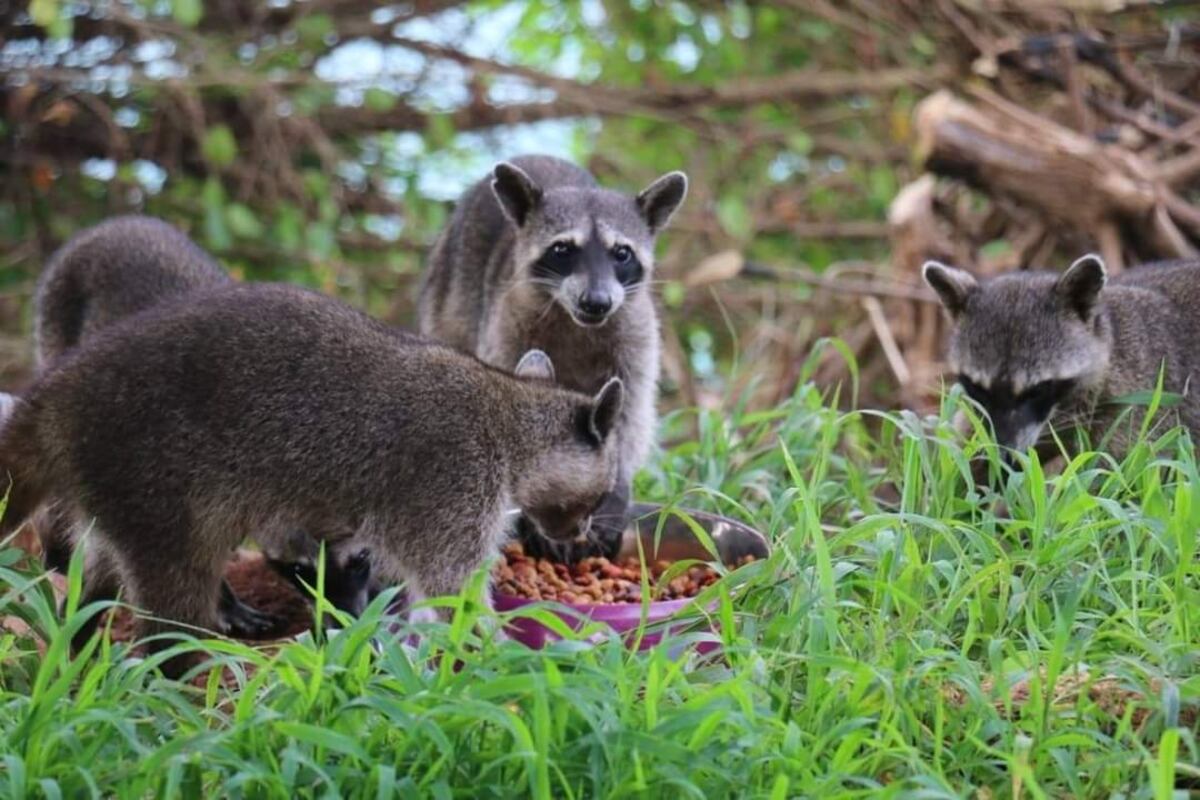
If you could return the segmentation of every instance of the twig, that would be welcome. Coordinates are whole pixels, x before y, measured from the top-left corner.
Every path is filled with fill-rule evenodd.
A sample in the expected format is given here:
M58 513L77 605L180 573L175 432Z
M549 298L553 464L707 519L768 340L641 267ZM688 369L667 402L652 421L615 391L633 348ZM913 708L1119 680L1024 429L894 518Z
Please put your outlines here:
M875 282L846 280L827 277L808 270L774 267L751 261L747 261L740 272L743 277L786 282L796 282L830 291L836 293L860 296L886 297L920 302L937 303L937 298L933 293L925 290L897 285L881 285Z
M911 380L911 372L898 346L890 326L885 317L882 305L875 296L862 297L861 303L867 313L873 329L880 343L893 374L902 389L906 388Z

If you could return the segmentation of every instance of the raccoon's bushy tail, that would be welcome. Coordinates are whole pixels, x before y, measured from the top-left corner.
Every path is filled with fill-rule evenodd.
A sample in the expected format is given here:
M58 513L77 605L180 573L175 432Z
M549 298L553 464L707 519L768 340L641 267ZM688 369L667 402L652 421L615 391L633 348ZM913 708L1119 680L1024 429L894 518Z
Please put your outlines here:
M38 507L49 493L49 482L45 467L45 458L38 448L36 416L11 395L0 393L0 538L5 537L21 525Z

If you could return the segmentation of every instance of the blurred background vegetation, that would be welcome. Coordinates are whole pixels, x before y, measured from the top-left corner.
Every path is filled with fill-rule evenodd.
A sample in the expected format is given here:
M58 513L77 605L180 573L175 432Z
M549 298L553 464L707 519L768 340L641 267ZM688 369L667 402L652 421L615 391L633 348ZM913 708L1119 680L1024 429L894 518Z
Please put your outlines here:
M952 259L983 272L1040 264L1057 266L1096 246L1116 260L1194 254L1200 235L1195 205L1200 173L1200 25L1194 3L1133 0L794 0L787 2L463 2L423 0L391 5L355 0L43 0L0 3L0 386L19 388L28 375L30 295L45 258L72 233L107 216L139 210L182 226L242 279L294 281L340 295L397 324L409 324L422 259L458 194L502 158L536 150L573 158L613 187L634 191L667 169L687 170L692 194L661 245L657 289L666 317L666 404L715 404L744 393L761 405L789 395L816 338L838 334L862 367L860 403L918 406L937 386L940 320L915 271L926 256ZM1049 147L1077 157L1081 146L1096 146L1097 171L1053 180L1066 196L1022 192L1050 171L1037 162L1009 176L1003 166L1030 156L1019 148L1040 138L1019 126L1050 136ZM1126 175L1151 198L1137 208L1120 198L1080 212L1079 186ZM845 363L832 356L817 369L822 382L846 381Z

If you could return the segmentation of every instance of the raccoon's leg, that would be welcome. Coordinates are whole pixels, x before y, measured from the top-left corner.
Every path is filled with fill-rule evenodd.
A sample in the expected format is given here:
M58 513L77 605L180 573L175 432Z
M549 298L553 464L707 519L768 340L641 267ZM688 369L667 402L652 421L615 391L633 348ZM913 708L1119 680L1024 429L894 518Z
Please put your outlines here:
M122 571L133 602L147 613L139 620L139 634L143 638L178 630L195 635L218 629L218 607L223 568L228 559L229 543L213 541L202 531L182 525L178 527L123 529L120 538L114 542L122 563ZM201 660L200 654L194 652L173 658L163 663L162 670L168 677L177 678ZM177 643L169 638L146 643L150 651L158 652Z
M349 547L336 545L332 549L332 558L328 559L334 564L334 571L330 573L327 565L325 580L325 591L327 599L336 608L356 617L360 615L373 596L381 590L372 578L371 557L370 550L348 542Z
M632 506L631 497L631 483L629 479L619 479L613 489L605 493L591 515L591 527L586 541L601 555L610 559L616 556L620 549L624 532L629 523Z
M68 571L70 561L75 545L76 516L64 501L55 501L45 506L36 516L33 523L37 532L42 551L42 559L45 569L55 571L65 575Z
M101 540L90 538L83 543L84 549L83 585L78 607L83 608L94 602L117 599L121 584L121 578L117 562ZM101 614L93 614L72 637L71 646L74 652L80 651L96 631L101 621ZM65 598L60 609L60 617L65 617Z
M458 537L446 536L436 547L426 543L406 548L398 555L410 607L427 598L451 596L460 593L473 572L483 566L486 560L497 552L500 536L489 535L478 519L422 520L422 525L432 530L463 531ZM409 619L416 621L438 618L449 623L453 616L453 609L443 606L435 608L412 609ZM472 598L491 608L491 593L486 590L481 598Z

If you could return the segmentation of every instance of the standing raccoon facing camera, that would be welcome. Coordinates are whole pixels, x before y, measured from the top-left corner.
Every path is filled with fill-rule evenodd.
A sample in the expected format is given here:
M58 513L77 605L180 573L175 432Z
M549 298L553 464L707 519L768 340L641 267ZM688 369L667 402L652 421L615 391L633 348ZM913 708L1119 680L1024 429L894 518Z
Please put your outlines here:
M923 278L937 295L954 323L948 350L948 365L967 394L985 410L999 446L1020 451L1045 441L1047 424L1060 431L1078 428L1087 432L1092 442L1099 442L1132 406L1119 400L1132 394L1155 389L1161 372L1165 391L1183 396L1181 402L1171 410L1194 437L1200 434L1200 402L1190 388L1200 369L1200 261L1183 261L1148 264L1108 280L1104 262L1094 254L1077 259L1063 274L1032 271L1006 274L981 282L965 271L930 261L923 267ZM1119 456L1129 445L1127 434L1113 430L1111 449ZM1134 412L1131 422L1139 425L1141 415Z
M524 521L518 525L528 552L573 560L592 553L614 555L629 517L632 477L648 457L656 433L656 389L660 358L659 320L649 291L656 239L683 201L687 190L687 177L678 171L663 175L634 197L600 187L591 174L568 161L546 156L526 156L502 163L464 195L432 250L419 295L418 318L421 333L437 338L508 371L528 349L542 349L554 364L557 383L591 395L613 376L623 379L627 396L616 430L620 459L617 479L573 544L558 545L532 535Z

